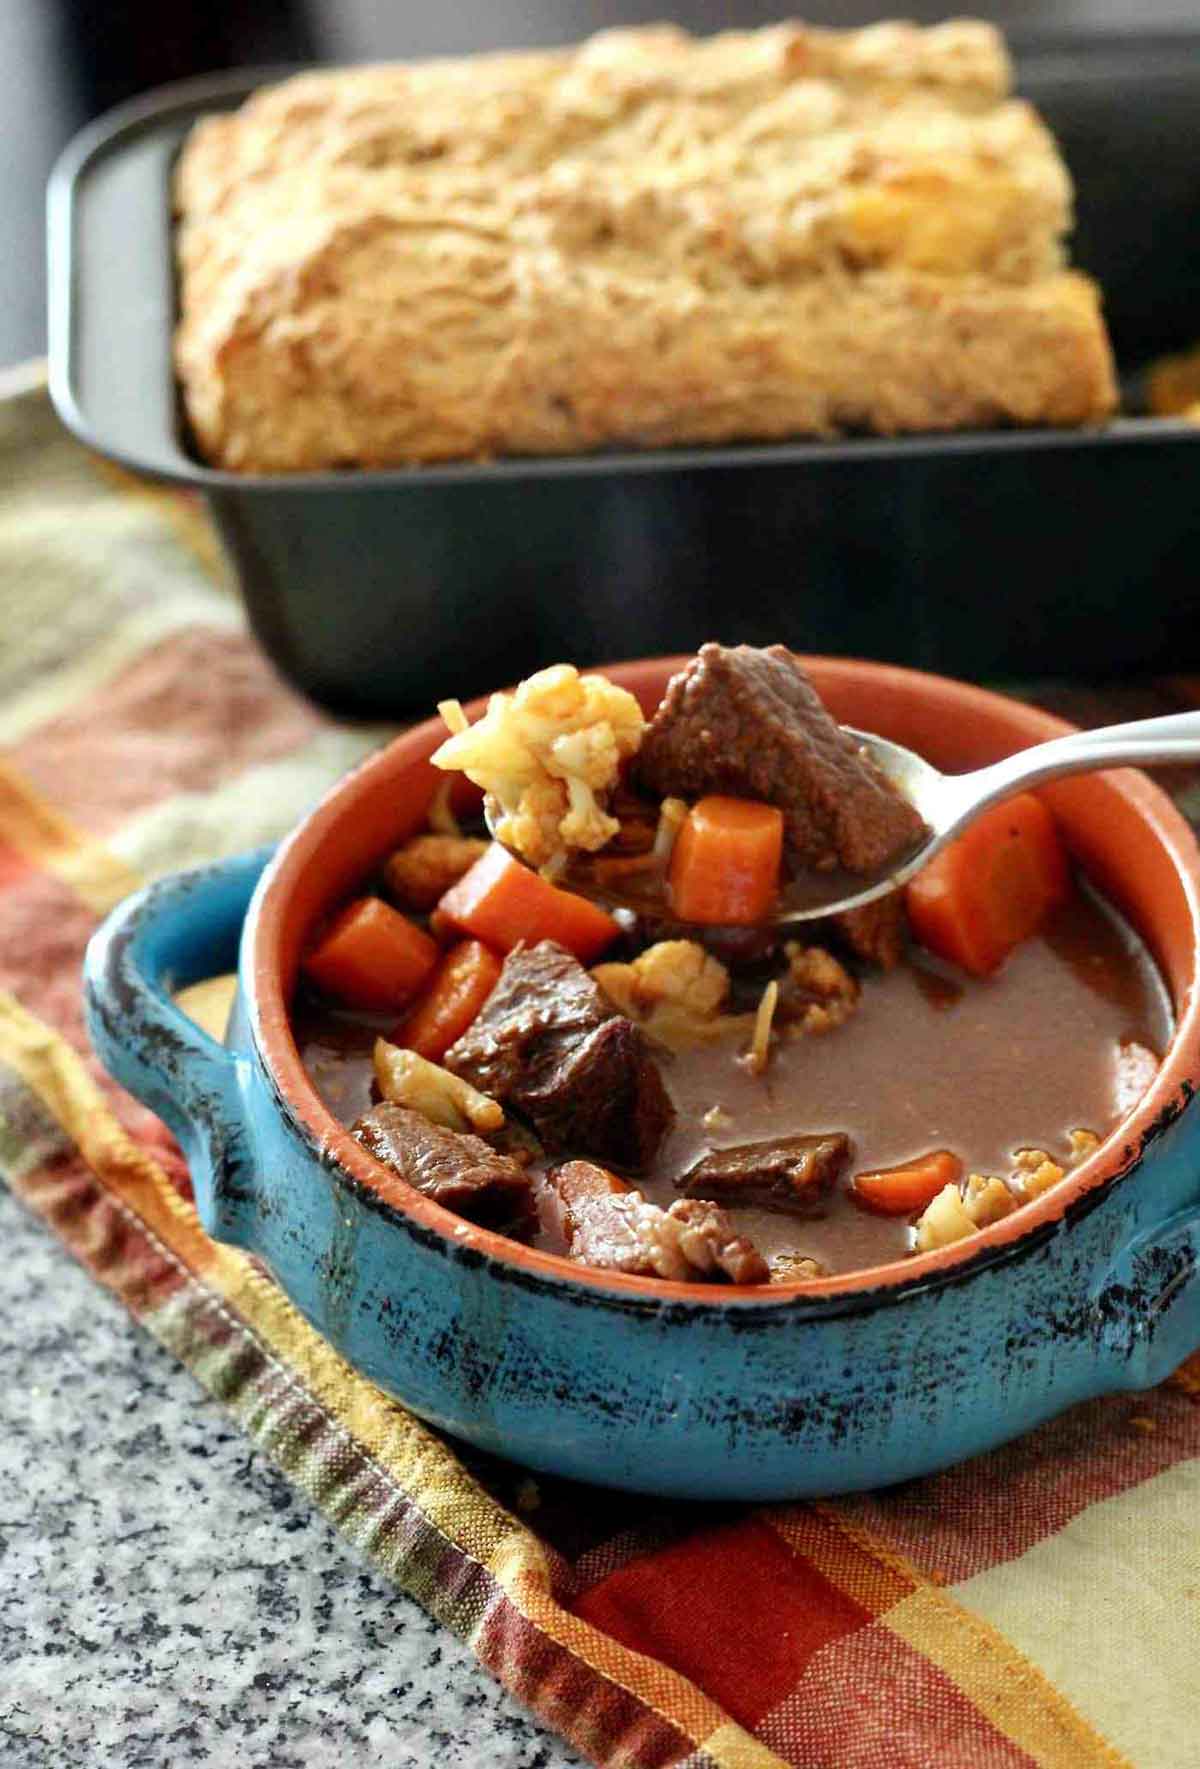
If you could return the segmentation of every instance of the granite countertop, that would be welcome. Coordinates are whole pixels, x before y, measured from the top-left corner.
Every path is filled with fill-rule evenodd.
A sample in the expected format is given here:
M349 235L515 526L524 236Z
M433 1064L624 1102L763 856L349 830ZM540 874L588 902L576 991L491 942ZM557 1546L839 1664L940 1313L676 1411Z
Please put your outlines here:
M358 1561L327 1523L235 1429L219 1406L90 1279L11 1195L0 1187L0 1601L0 1760L10 1769L118 1763L125 1769L169 1769L196 1763L232 1769L349 1769L381 1763L392 1769L565 1769L582 1761L527 1716L475 1663L469 1651L410 1600Z

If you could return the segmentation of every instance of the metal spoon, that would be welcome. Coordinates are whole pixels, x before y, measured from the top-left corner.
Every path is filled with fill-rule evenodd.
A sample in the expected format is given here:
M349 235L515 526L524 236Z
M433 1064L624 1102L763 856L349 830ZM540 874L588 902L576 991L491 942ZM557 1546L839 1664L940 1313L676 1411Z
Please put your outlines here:
M904 885L982 812L1021 791L1062 777L1111 767L1200 762L1200 712L1190 712L1073 733L1024 750L987 767L959 775L945 775L912 751L879 735L843 726L921 815L929 831L927 838L880 873L857 878L845 872L803 874L787 884L771 923L782 927L864 906ZM645 901L608 889L595 893L611 906L645 907ZM572 877L570 888L581 891L581 881Z
M902 886L983 812L1021 791L1064 777L1113 767L1200 762L1200 712L1189 712L1072 733L1026 749L989 766L961 775L943 774L908 748L870 733L845 727L920 814L930 831L925 841L851 894L827 897L821 905L784 908L778 918L782 925L865 905ZM840 886L845 891L846 874L839 874Z

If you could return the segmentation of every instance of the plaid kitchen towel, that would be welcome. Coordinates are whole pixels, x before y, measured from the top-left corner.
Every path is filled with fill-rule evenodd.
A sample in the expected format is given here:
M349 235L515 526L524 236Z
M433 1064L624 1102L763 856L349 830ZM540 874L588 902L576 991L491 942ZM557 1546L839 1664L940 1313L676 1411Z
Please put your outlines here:
M0 1170L50 1228L207 1387L364 1556L413 1594L539 1717L599 1764L640 1769L890 1769L910 1765L1188 1765L1200 1758L1200 1364L1153 1393L1085 1405L1011 1446L931 1479L853 1499L757 1509L652 1503L541 1478L460 1450L408 1415L346 1366L243 1255L209 1241L193 1212L179 1152L161 1125L109 1082L89 1052L80 1014L79 971L86 939L104 912L144 879L276 837L384 731L338 727L280 685L249 639L201 513L187 498L141 487L93 461L61 433L36 380L0 401ZM1180 680L1102 697L1061 690L1056 705L1090 721L1200 702L1200 683ZM1182 788L1186 810L1200 811L1194 784Z

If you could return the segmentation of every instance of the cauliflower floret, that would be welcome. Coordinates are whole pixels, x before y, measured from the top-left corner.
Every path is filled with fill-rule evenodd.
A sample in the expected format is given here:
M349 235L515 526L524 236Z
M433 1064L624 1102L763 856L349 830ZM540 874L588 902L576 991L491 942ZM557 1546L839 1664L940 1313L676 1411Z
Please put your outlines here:
M1002 1219L1016 1209L1016 1201L1004 1181L997 1176L988 1176L972 1173L962 1190L954 1183L947 1184L930 1202L916 1224L915 1251L923 1252L950 1245Z
M649 1003L668 1001L704 1017L714 1015L721 1007L729 994L730 980L726 967L697 942L680 939L658 942L645 949L632 963L638 994Z
M977 1226L968 1213L958 1186L950 1182L943 1188L928 1205L916 1224L915 1251L923 1252L949 1245L974 1233Z
M638 750L646 723L634 695L597 675L580 675L573 665L559 664L534 674L510 693L493 694L482 720L451 735L430 758L438 768L462 771L490 796L497 837L534 865L545 866L570 849L594 851L607 844L619 827L600 799L616 785L620 763Z
M402 1049L381 1038L374 1045L373 1064L377 1083L384 1099L419 1112L430 1121L457 1131L491 1132L502 1128L505 1121L504 1113L497 1100L478 1091L459 1076L409 1050Z
M1070 1165L1075 1165L1086 1159L1100 1147L1101 1139L1098 1134L1088 1128L1076 1128L1069 1131L1069 1140L1071 1147Z
M1036 1198L1063 1179L1064 1169L1054 1161L1046 1161L1023 1176L1023 1190L1026 1198Z
M780 984L779 1020L792 1033L820 1034L834 1029L845 1021L856 1008L860 991L859 984L839 961L824 948L791 941L784 946L789 968Z
M827 1275L827 1268L818 1261L793 1250L785 1250L772 1255L768 1262L771 1283L788 1283L812 1280Z
M1132 1040L1121 1044L1117 1052L1115 1079L1116 1108L1119 1116L1124 1117L1133 1111L1156 1077L1160 1066L1158 1057L1144 1045Z
M1018 1187L1023 1197L1028 1200L1039 1196L1064 1177L1064 1168L1043 1149L1028 1147L1016 1150L1014 1157L1015 1167L1011 1182Z
M390 895L404 908L420 912L431 910L443 895L474 863L489 846L484 840L437 833L426 833L412 838L389 857L384 866L384 877Z
M729 993L730 981L727 969L698 943L686 940L670 940L651 945L629 963L606 963L594 967L591 975L619 1011L643 1025L649 1034L668 1044L686 1043L712 1035L722 1023L720 1011Z
M497 817L497 811L502 808L502 801L496 794L488 793L489 806L496 834L504 844L525 857L532 865L547 866L565 853L565 841L561 831L567 815L567 797L564 783L548 778L533 781L522 791L515 809Z
M964 1191L964 1207L977 1228L986 1227L1010 1214L1016 1207L1016 1202L1004 1181L999 1176L988 1176L972 1173L968 1178Z
M630 1019L639 1020L647 1010L638 990L638 980L632 963L622 962L609 962L592 967L591 976L616 1009Z
M1014 1167L1008 1182L1010 1190L1015 1190L1026 1201L1039 1197L1062 1179L1067 1167L1074 1167L1086 1159L1099 1148L1102 1139L1090 1129L1076 1128L1067 1133L1071 1151L1064 1161L1056 1159L1045 1149L1036 1147L1021 1147L1014 1151Z

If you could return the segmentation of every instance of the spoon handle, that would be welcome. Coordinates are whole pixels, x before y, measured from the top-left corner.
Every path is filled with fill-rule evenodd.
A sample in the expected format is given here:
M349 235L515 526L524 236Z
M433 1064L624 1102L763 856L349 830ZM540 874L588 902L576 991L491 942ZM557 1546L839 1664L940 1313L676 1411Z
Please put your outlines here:
M1021 790L1073 774L1107 767L1200 762L1200 712L1193 711L1073 733L1019 752L991 766L957 778L954 785L961 789L961 814L971 816Z

